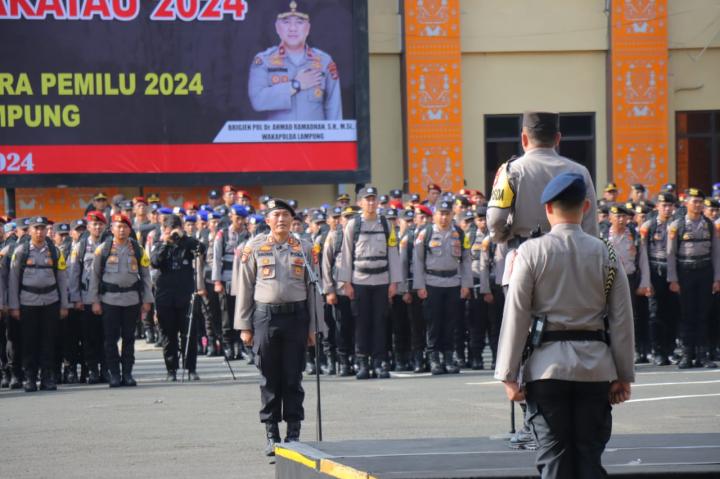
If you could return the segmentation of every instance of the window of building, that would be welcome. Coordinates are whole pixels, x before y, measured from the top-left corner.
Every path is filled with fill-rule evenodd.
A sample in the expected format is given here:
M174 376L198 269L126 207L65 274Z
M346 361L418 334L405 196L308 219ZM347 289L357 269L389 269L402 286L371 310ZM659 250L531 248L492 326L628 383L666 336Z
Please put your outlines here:
M713 183L720 182L720 111L697 111L693 112L676 112L676 162L677 184L680 191L690 187L700 188L709 194Z
M485 115L485 174L486 182L485 189L489 194L498 167L514 155L523 155L520 137L522 126L522 114L505 114L503 115ZM587 167L595 182L595 113L560 113L560 129L562 136L559 153Z

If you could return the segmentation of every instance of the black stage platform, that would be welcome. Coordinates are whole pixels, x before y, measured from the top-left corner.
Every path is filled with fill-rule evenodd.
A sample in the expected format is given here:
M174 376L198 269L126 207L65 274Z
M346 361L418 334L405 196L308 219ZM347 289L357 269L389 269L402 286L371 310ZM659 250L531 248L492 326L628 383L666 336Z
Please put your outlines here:
M409 479L538 478L534 465L535 451L509 450L505 441L486 438L448 439L380 440L362 440L335 442L282 444L276 447L276 477L283 479L312 479L325 478L348 479ZM668 434L664 435L620 435L612 437L603 457L603 463L612 478L720 478L720 434Z

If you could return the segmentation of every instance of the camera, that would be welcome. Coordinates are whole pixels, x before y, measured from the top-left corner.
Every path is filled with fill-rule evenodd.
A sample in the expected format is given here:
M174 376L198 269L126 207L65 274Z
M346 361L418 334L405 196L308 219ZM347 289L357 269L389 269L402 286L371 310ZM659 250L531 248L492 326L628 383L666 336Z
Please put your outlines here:
M171 233L170 238L173 242L178 242L180 239L180 235L176 232L175 231Z

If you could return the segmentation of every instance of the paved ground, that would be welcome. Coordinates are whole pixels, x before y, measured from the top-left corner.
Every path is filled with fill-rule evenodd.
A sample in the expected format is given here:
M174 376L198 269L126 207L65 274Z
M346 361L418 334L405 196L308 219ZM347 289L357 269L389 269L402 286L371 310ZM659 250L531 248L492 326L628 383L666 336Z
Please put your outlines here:
M259 396L256 370L241 360L232 363L238 377L234 383L220 358L201 358L198 371L204 381L190 384L166 384L159 350L138 352L136 370L139 387L109 390L106 386L61 386L57 392L28 394L5 390L0 391L0 430L3 437L0 478L125 478L132 477L173 478L207 477L215 479L236 478L273 478L275 469L262 456L264 429L257 419ZM492 436L507 433L509 426L509 405L499 384L493 381L489 371L468 372L453 376L436 377L401 374L390 380L357 381L353 378L322 378L324 440L333 441L351 439ZM720 432L720 370L679 371L673 367L658 368L640 367L632 401L614 409L614 433ZM302 436L309 441L315 439L315 382L306 377L306 417Z

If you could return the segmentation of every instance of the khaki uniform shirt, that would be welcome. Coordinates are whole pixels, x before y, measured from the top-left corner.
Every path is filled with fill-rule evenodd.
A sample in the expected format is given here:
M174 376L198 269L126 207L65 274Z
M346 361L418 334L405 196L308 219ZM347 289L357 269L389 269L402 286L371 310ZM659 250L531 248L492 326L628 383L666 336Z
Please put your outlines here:
M29 242L16 247L11 260L9 275L8 296L8 305L10 309L18 309L22 306L46 306L59 301L61 308L68 308L67 276L65 259L61 252L57 250L58 260L57 271L53 271L53 262L50 250L45 243L39 248ZM22 289L22 286L44 288L57 285L57 287L46 293L38 294ZM25 266L21 285L20 272L20 257L27 251Z
M590 235L598 236L597 213L595 188L588 170L583 166L567 158L560 156L553 148L534 148L510 163L506 170L506 163L500 166L496 175L487 212L487 222L492 241L497 244L504 243L515 237L529 238L533 230L539 225L544 234L551 229L545 213L544 205L540 201L544 188L553 178L562 173L574 173L582 175L585 179L590 207L582 222L582 229ZM508 284L510 267L503 276L502 285ZM507 258L508 263L512 263L515 250L509 250ZM514 208L511 202L514 194Z
M362 220L360 234L356 243L354 239L355 222L360 221L360 217L352 218L345 227L342 246L341 261L338 277L338 281L362 285L380 285L403 282L402 271L396 237L393 244L392 236L387 241L379 215L376 221ZM357 268L367 268L371 269L388 267L385 272L375 274L361 273ZM388 224L389 231L393 231L392 226Z
M305 261L313 263L312 246L308 243L290 236L287 242L280 244L275 242L271 234L260 234L248 241L243 249L239 274L234 326L239 330L253 330L252 319L255 303L281 304L307 301L309 297L310 279L305 266ZM309 314L316 314L314 304L311 300L308 305ZM313 267L317 270L317 263Z
M491 240L489 234L483 234L479 230L474 242L471 246L472 270L474 281L477 285L477 294L486 294L491 292L490 287L491 271L493 258L491 258Z
M70 257L69 268L69 281L70 301L74 303L80 301L84 304L91 304L89 291L90 279L92 275L92 265L96 248L98 244L90 235L87 238L85 251L78 251L81 246L81 242L75 245Z
M668 282L678 282L677 272L679 264L686 262L700 261L700 257L711 262L714 272L714 281L720 281L720 228L708 228L706 219L701 216L697 221L693 221L687 216L672 222L669 227L667 249L667 261L668 265L667 278ZM679 237L681 222L685 222L683 237Z
M228 293L232 292L233 263L236 248L240 247L248 240L248 234L246 230L235 232L231 226L226 230L219 230L216 234L213 243L212 268L212 281L220 281L224 282ZM227 237L222 236L227 235Z
M658 265L667 265L667 253L668 225L669 221L662 221L657 217L643 223L639 230L641 241L640 246L641 252L640 256L641 268L647 268L649 272L650 270ZM650 274L646 276L641 275L640 288L647 288L652 287ZM655 230L651 236L651 228L655 223Z
M0 248L0 308L6 307L8 303L8 293L9 267L10 263L7 257L10 246L9 244Z
M402 294L410 292L414 289L412 282L412 268L414 252L414 247L416 228L409 228L400 236L399 253L401 265L403 281L398 286L398 294Z
M425 227L418 232L414 247L413 270L414 289L423 289L427 286L440 287L457 287L472 288L473 283L471 266L470 251L467 244L463 244L458 231L453 227L443 231L437 225L433 225L429 242L426 250L426 231ZM446 277L432 274L428 271L448 272L455 271L454 276ZM465 243L469 242L469 238L465 237Z
M248 90L251 103L254 111L266 113L265 120L280 121L309 121L342 120L341 87L336 65L328 54L318 49L307 47L305 53L298 61L286 53L284 46L275 46L257 54L250 69ZM317 70L323 73L324 81L317 87L293 93L291 82L298 74L307 69Z
M102 245L98 246L95 251L92 266L88 296L89 304L99 302L114 306L132 306L141 303L152 303L154 299L152 291L149 269L150 261L146 251L142 250L140 265L137 260L131 244L128 240L123 246L113 242L103 271L101 262ZM140 296L137 290L122 292L110 292L100 293L101 284L105 283L125 288L134 286L139 279L142 283Z
M505 302L504 316L501 328L495 378L505 381L517 381L523 349L531 326L533 315L547 315L546 330L604 330L603 316L606 310L605 281L610 267L617 266L617 273L607 301L610 339L610 346L598 341L561 341L544 343L534 351L525 365L522 379L526 382L547 379L588 382L621 380L634 381L634 340L633 317L628 280L621 263L611 264L606 245L599 239L583 232L579 225L562 224L554 226L549 234L526 242L518 249Z

